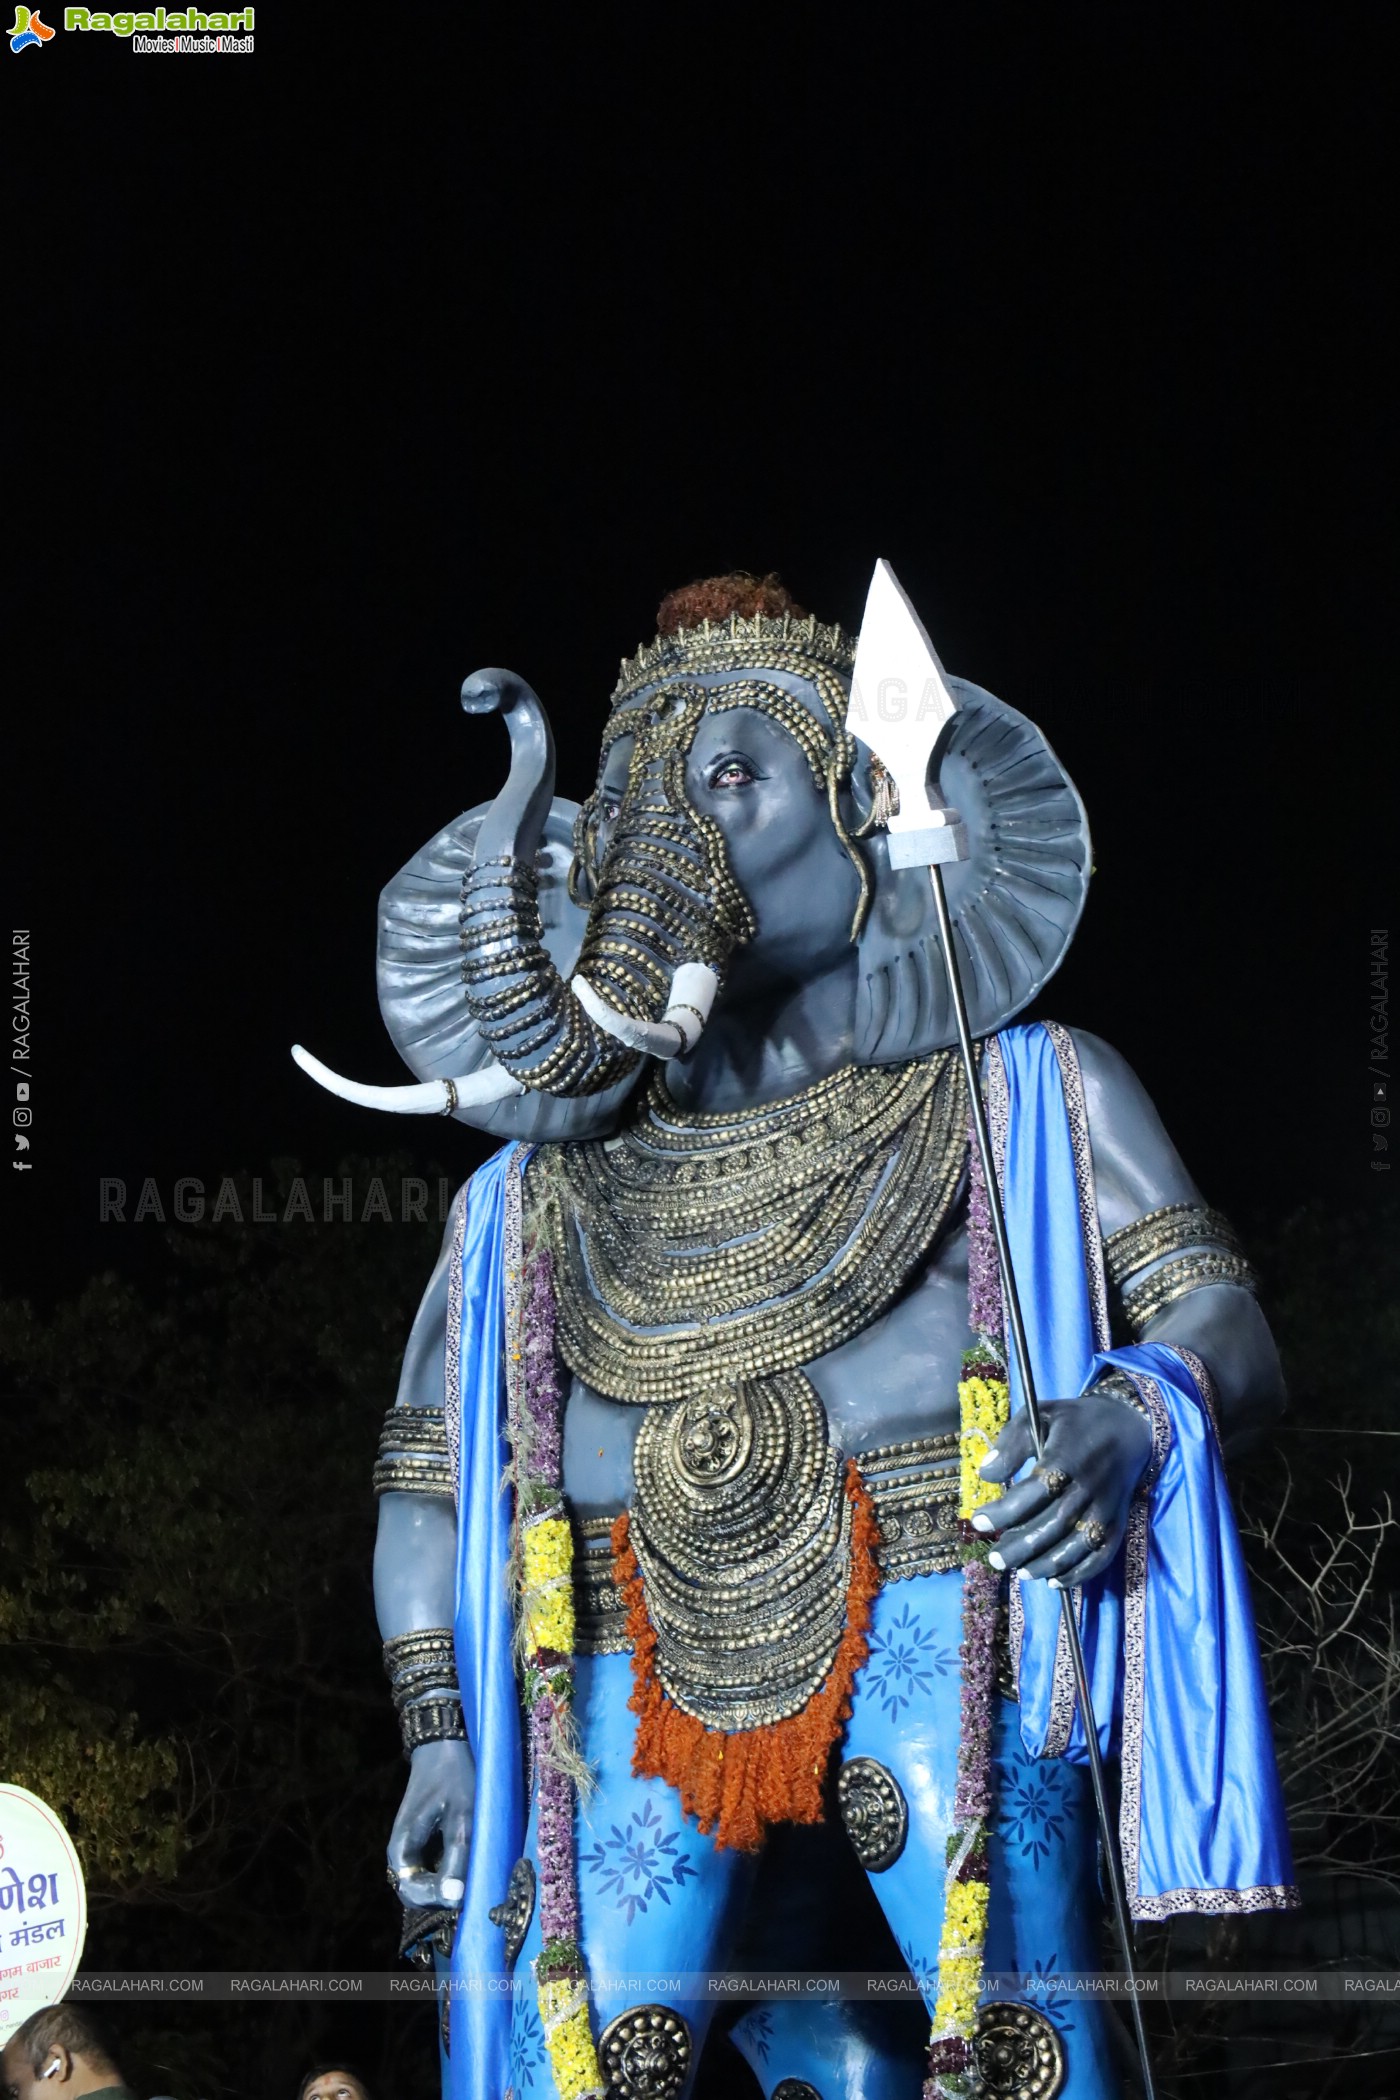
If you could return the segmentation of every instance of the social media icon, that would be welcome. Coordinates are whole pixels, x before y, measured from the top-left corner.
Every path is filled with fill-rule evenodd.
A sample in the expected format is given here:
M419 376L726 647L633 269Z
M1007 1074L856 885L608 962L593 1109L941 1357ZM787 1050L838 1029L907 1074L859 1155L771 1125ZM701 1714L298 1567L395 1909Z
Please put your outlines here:
M33 1163L25 1160L17 1159L12 1162L12 1166L15 1171L33 1171Z
M1390 1124L1390 1111L1386 1108L1372 1108L1370 1118L1373 1127L1384 1127Z
M1385 1102L1388 1098L1387 1083L1382 1081L1373 1081L1372 1088L1372 1102Z
M15 1144L18 1150L25 1151L30 1148L30 1142L29 1138L16 1132L14 1139Z
M18 1107L13 1110L12 1119L16 1126L29 1126L32 1122L32 1111L26 1107Z
M28 1081L19 1081L16 1085L16 1099L21 1102L28 1102L30 1095L30 1086Z

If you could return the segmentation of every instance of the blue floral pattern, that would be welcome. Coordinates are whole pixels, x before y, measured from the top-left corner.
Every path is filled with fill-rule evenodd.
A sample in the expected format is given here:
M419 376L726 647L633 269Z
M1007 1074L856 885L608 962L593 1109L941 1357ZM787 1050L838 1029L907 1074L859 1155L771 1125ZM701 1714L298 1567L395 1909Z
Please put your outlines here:
M647 1801L639 1812L629 1817L623 1828L614 1822L610 1834L580 1857L580 1864L592 1874L596 1886L624 1912L629 1927L655 1898L670 1906L672 1889L682 1887L688 1879L699 1877L689 1851L681 1848L681 1831L665 1831L655 1802Z
M736 2040L741 2030L744 2049L746 2053L750 2051L766 2065L773 2042L773 2015L771 2007L759 2004L745 2015L736 2030Z
M1057 1759L998 1764L996 1770L996 1832L1006 1846L1018 1849L1036 1870L1065 1842L1069 1816L1064 1766Z
M1069 2009L1074 2001L1066 1995L1060 1976L1057 1972L1058 1954L1053 1954L1044 1960L1036 1960L1025 1974L1025 1987L1022 1994L1028 2002L1044 2012L1063 2034L1073 2033L1075 2024Z
M516 1997L510 2040L510 2061L512 2092L518 2096L530 2093L535 2087L537 2074L543 2074L541 2092L548 2090L550 2083L543 2030L536 2006L528 1994L521 1992Z
M896 1937L899 1950L912 1977L923 1996L931 1999L937 1994L937 1961L919 1953L909 1938L897 1933Z
M868 1661L862 1673L862 1689L879 1701L885 1713L895 1718L918 1695L931 1693L936 1679L944 1677L957 1668L957 1653L939 1644L934 1628L924 1624L907 1600L895 1617L870 1636Z

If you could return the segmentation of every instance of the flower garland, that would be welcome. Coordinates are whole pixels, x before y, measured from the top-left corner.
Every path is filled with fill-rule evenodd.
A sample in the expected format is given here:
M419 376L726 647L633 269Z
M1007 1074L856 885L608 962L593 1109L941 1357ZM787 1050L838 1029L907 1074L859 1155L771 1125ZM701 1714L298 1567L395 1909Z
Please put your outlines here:
M587 1972L581 1948L574 1823L577 1794L592 1783L579 1749L575 1721L573 1534L562 1499L562 1429L564 1398L555 1351L553 1278L550 1256L540 1252L531 1264L525 1296L519 1357L523 1369L518 1404L512 1410L512 1473L516 1494L514 1569L520 1601L517 1637L521 1653L531 1767L537 1789L537 1845L542 1949L534 1964L539 2009L559 2100L603 2100L605 2085L591 2032Z
M982 1480L980 1469L1009 1418L1009 1389L1002 1338L1002 1299L984 1175L976 1143L969 1150L969 1322L977 1341L964 1356L960 1387L960 1475L959 1532L963 1555L962 1664L960 1731L953 1829L948 1840L944 1919L940 1938L937 1991L923 2100L963 2100L977 2090L974 2037L990 1901L988 1826L993 1806L991 1752L995 1689L995 1645L1001 1581L986 1559L995 1537L976 1533L970 1519L1003 1493L1001 1486Z
M517 1637L521 1652L532 1772L538 1791L537 1841L542 1949L534 1964L539 2008L559 2100L604 2100L605 2084L592 2034L587 1972L581 1947L574 1824L577 1795L593 1783L579 1749L575 1721L573 1537L562 1497L563 1394L556 1354L552 1260L542 1249L530 1264L521 1325L519 1403L511 1408L512 1476L517 1496L513 1570L520 1598ZM969 1318L977 1346L964 1354L960 1385L960 1536L963 1558L963 1622L960 1732L953 1830L948 1840L944 1919L924 2100L967 2100L978 2089L973 2045L990 1897L987 1830L992 1808L991 1745L1000 1582L986 1558L995 1537L974 1532L970 1519L1003 1491L980 1477L980 1468L1010 1416L1000 1286L981 1162L973 1145L969 1181Z

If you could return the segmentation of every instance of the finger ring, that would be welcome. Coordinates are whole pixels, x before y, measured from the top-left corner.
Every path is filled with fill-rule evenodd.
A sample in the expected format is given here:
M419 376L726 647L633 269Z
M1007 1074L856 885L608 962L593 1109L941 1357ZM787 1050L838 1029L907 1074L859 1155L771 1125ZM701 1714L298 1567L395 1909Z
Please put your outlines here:
M400 1873L389 1866L386 1870L386 1876L389 1886L397 1892L402 1877Z
M1055 1467L1038 1469L1044 1486L1052 1497L1060 1495L1070 1483L1071 1476L1063 1470Z
M1090 1518L1077 1521L1074 1528L1083 1534L1086 1541L1093 1550L1099 1550L1105 1543L1108 1535L1106 1527L1097 1519Z

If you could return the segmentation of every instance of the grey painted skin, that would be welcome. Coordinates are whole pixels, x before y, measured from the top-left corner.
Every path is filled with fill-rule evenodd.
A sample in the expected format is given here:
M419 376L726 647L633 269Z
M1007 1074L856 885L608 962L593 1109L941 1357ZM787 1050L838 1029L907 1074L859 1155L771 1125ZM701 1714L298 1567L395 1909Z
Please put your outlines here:
M688 758L687 783L694 805L723 827L732 871L758 916L757 936L734 954L709 1025L692 1054L666 1067L673 1097L698 1113L728 1111L788 1097L853 1061L857 957L849 937L858 881L797 745L763 713L735 710L703 718ZM960 1353L968 1346L965 1230L955 1224L896 1303L862 1333L805 1367L826 1408L834 1442L847 1452L956 1427ZM1030 1579L1087 1579L1108 1564L1121 1541L1128 1505L1149 1453L1149 1433L1137 1412L1110 1396L1044 1401L1048 1461L1072 1480L1052 1508L1036 1479L1010 1489L1002 1505L1001 1560ZM1072 1030L1084 1073L1101 1226L1105 1236L1163 1204L1203 1201L1143 1088L1123 1058L1099 1038ZM1150 1326L1145 1339L1186 1344L1205 1360L1215 1379L1227 1451L1251 1440L1284 1404L1277 1352L1255 1300L1241 1288L1214 1285L1175 1303ZM466 1744L447 1741L418 1747L387 1851L392 1868L413 1875L411 1901L424 1905L460 1901L475 1805L474 1764ZM454 1620L455 1513L441 1501L392 1492L382 1497L374 1568L377 1615L383 1636ZM580 1515L613 1513L631 1499L631 1455L641 1413L573 1381L565 1421L565 1487ZM490 815L490 852L508 850L542 820L552 783L541 786L549 730L511 727L518 762ZM406 1404L441 1404L449 1247L445 1242L409 1341L398 1397ZM989 1478L1010 1479L1031 1452L1014 1425L985 1469ZM614 744L605 776L605 801L615 810L626 786L630 739ZM1106 1545L1087 1555L1075 1521L1089 1514L1106 1526ZM489 704L508 673L486 672L463 688ZM440 1836L443 1848L434 1873L422 1869Z

